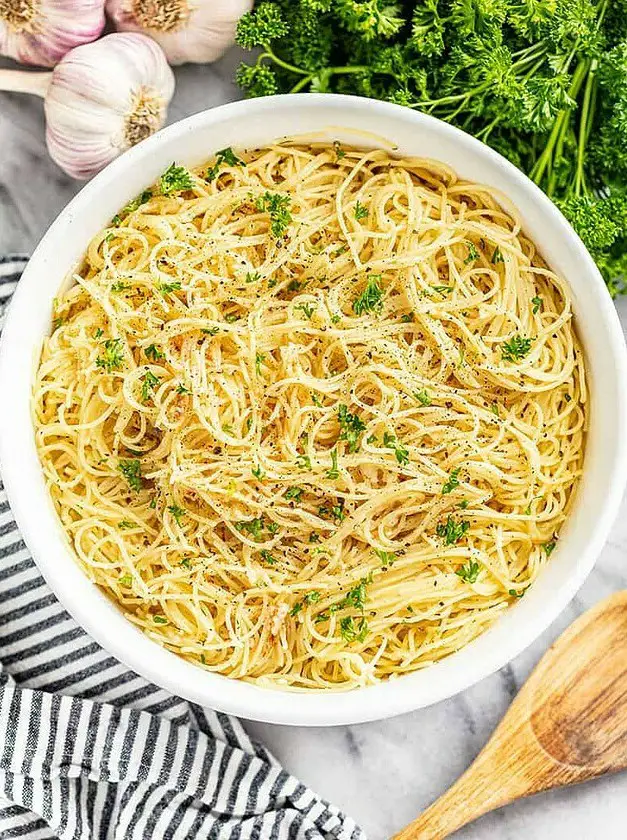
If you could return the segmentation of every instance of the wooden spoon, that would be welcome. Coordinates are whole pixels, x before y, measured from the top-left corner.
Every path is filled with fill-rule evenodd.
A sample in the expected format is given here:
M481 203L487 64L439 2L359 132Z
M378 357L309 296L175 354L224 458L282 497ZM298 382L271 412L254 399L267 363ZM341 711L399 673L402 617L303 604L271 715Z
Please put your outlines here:
M577 783L627 767L627 591L621 591L603 601L577 619L549 649L526 682L487 744L470 767L446 793L396 836L394 840L440 840L487 812L520 798L552 788Z

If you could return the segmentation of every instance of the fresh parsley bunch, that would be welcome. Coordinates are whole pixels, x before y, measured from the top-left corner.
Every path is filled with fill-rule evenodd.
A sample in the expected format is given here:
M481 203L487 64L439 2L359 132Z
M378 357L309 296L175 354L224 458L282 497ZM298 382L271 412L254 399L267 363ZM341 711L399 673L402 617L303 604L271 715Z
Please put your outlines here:
M406 0L396 3L385 0L263 0L239 22L237 40L246 49L262 48L255 61L240 66L236 77L249 96L302 91L351 93L387 100L429 113L467 130L502 153L523 170L561 207L595 258L613 295L626 290L627 260L627 0Z

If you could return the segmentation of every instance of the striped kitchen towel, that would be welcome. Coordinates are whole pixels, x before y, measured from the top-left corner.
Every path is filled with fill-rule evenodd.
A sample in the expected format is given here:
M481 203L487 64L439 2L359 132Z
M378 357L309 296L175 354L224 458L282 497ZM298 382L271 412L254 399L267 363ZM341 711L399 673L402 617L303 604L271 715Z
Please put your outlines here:
M201 838L313 840L317 839L365 840L360 827L285 771L263 747L252 742L237 719L186 702L145 681L102 650L63 609L38 572L18 531L0 482L0 838L87 840L195 840ZM15 287L26 258L13 256L0 259L0 316Z

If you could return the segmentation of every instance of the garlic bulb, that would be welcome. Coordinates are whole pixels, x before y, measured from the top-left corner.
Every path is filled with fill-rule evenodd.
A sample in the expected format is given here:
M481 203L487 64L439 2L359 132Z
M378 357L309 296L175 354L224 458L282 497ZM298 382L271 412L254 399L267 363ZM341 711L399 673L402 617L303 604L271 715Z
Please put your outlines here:
M236 26L239 18L253 7L253 0L107 0L106 9L117 30L143 32L153 38L163 49L170 64L176 65L188 62L207 63L217 60L234 42Z
M98 39L104 27L104 0L0 0L0 55L5 55L23 63L52 67L72 48Z
M49 88L45 98L45 111L47 120L46 139L50 155L63 169L75 178L89 178L122 152L157 131L164 123L168 105L174 91L174 76L160 47L148 37L133 32L107 35L95 43L79 47L69 53L53 70Z

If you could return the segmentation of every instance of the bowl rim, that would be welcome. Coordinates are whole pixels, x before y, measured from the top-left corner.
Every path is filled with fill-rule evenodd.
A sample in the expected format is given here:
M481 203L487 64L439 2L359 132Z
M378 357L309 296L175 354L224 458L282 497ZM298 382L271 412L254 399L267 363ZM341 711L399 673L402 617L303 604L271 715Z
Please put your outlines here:
M120 180L154 150L202 126L204 130L230 116L271 113L276 107L313 108L335 111L340 122L343 109L377 112L379 117L400 116L417 127L425 125L491 161L507 181L531 195L545 213L549 214L575 252L584 272L593 284L612 353L613 379L618 385L616 408L621 426L627 429L627 394L619 385L627 380L627 352L619 319L599 271L584 246L555 205L529 178L494 150L459 129L430 116L390 103L339 94L288 94L228 103L176 122L124 153L84 186L56 218L33 253L10 304L0 344L0 393L9 395L0 406L0 463L6 491L19 529L42 575L68 612L106 650L145 679L194 702L250 719L280 724L322 726L357 723L388 717L429 705L457 694L510 662L548 627L576 593L593 567L617 513L627 478L627 437L618 441L612 469L606 480L604 507L569 578L535 612L535 619L481 652L481 659L458 658L453 667L446 666L452 656L428 668L434 679L421 686L421 696L416 700L411 680L424 670L372 686L341 692L299 692L271 689L207 672L160 646L132 624L84 574L61 535L52 547L29 509L37 481L23 483L20 458L11 442L16 428L10 407L12 365L19 356L19 321L28 313L28 301L36 292L37 273L68 218L85 210L103 188Z

